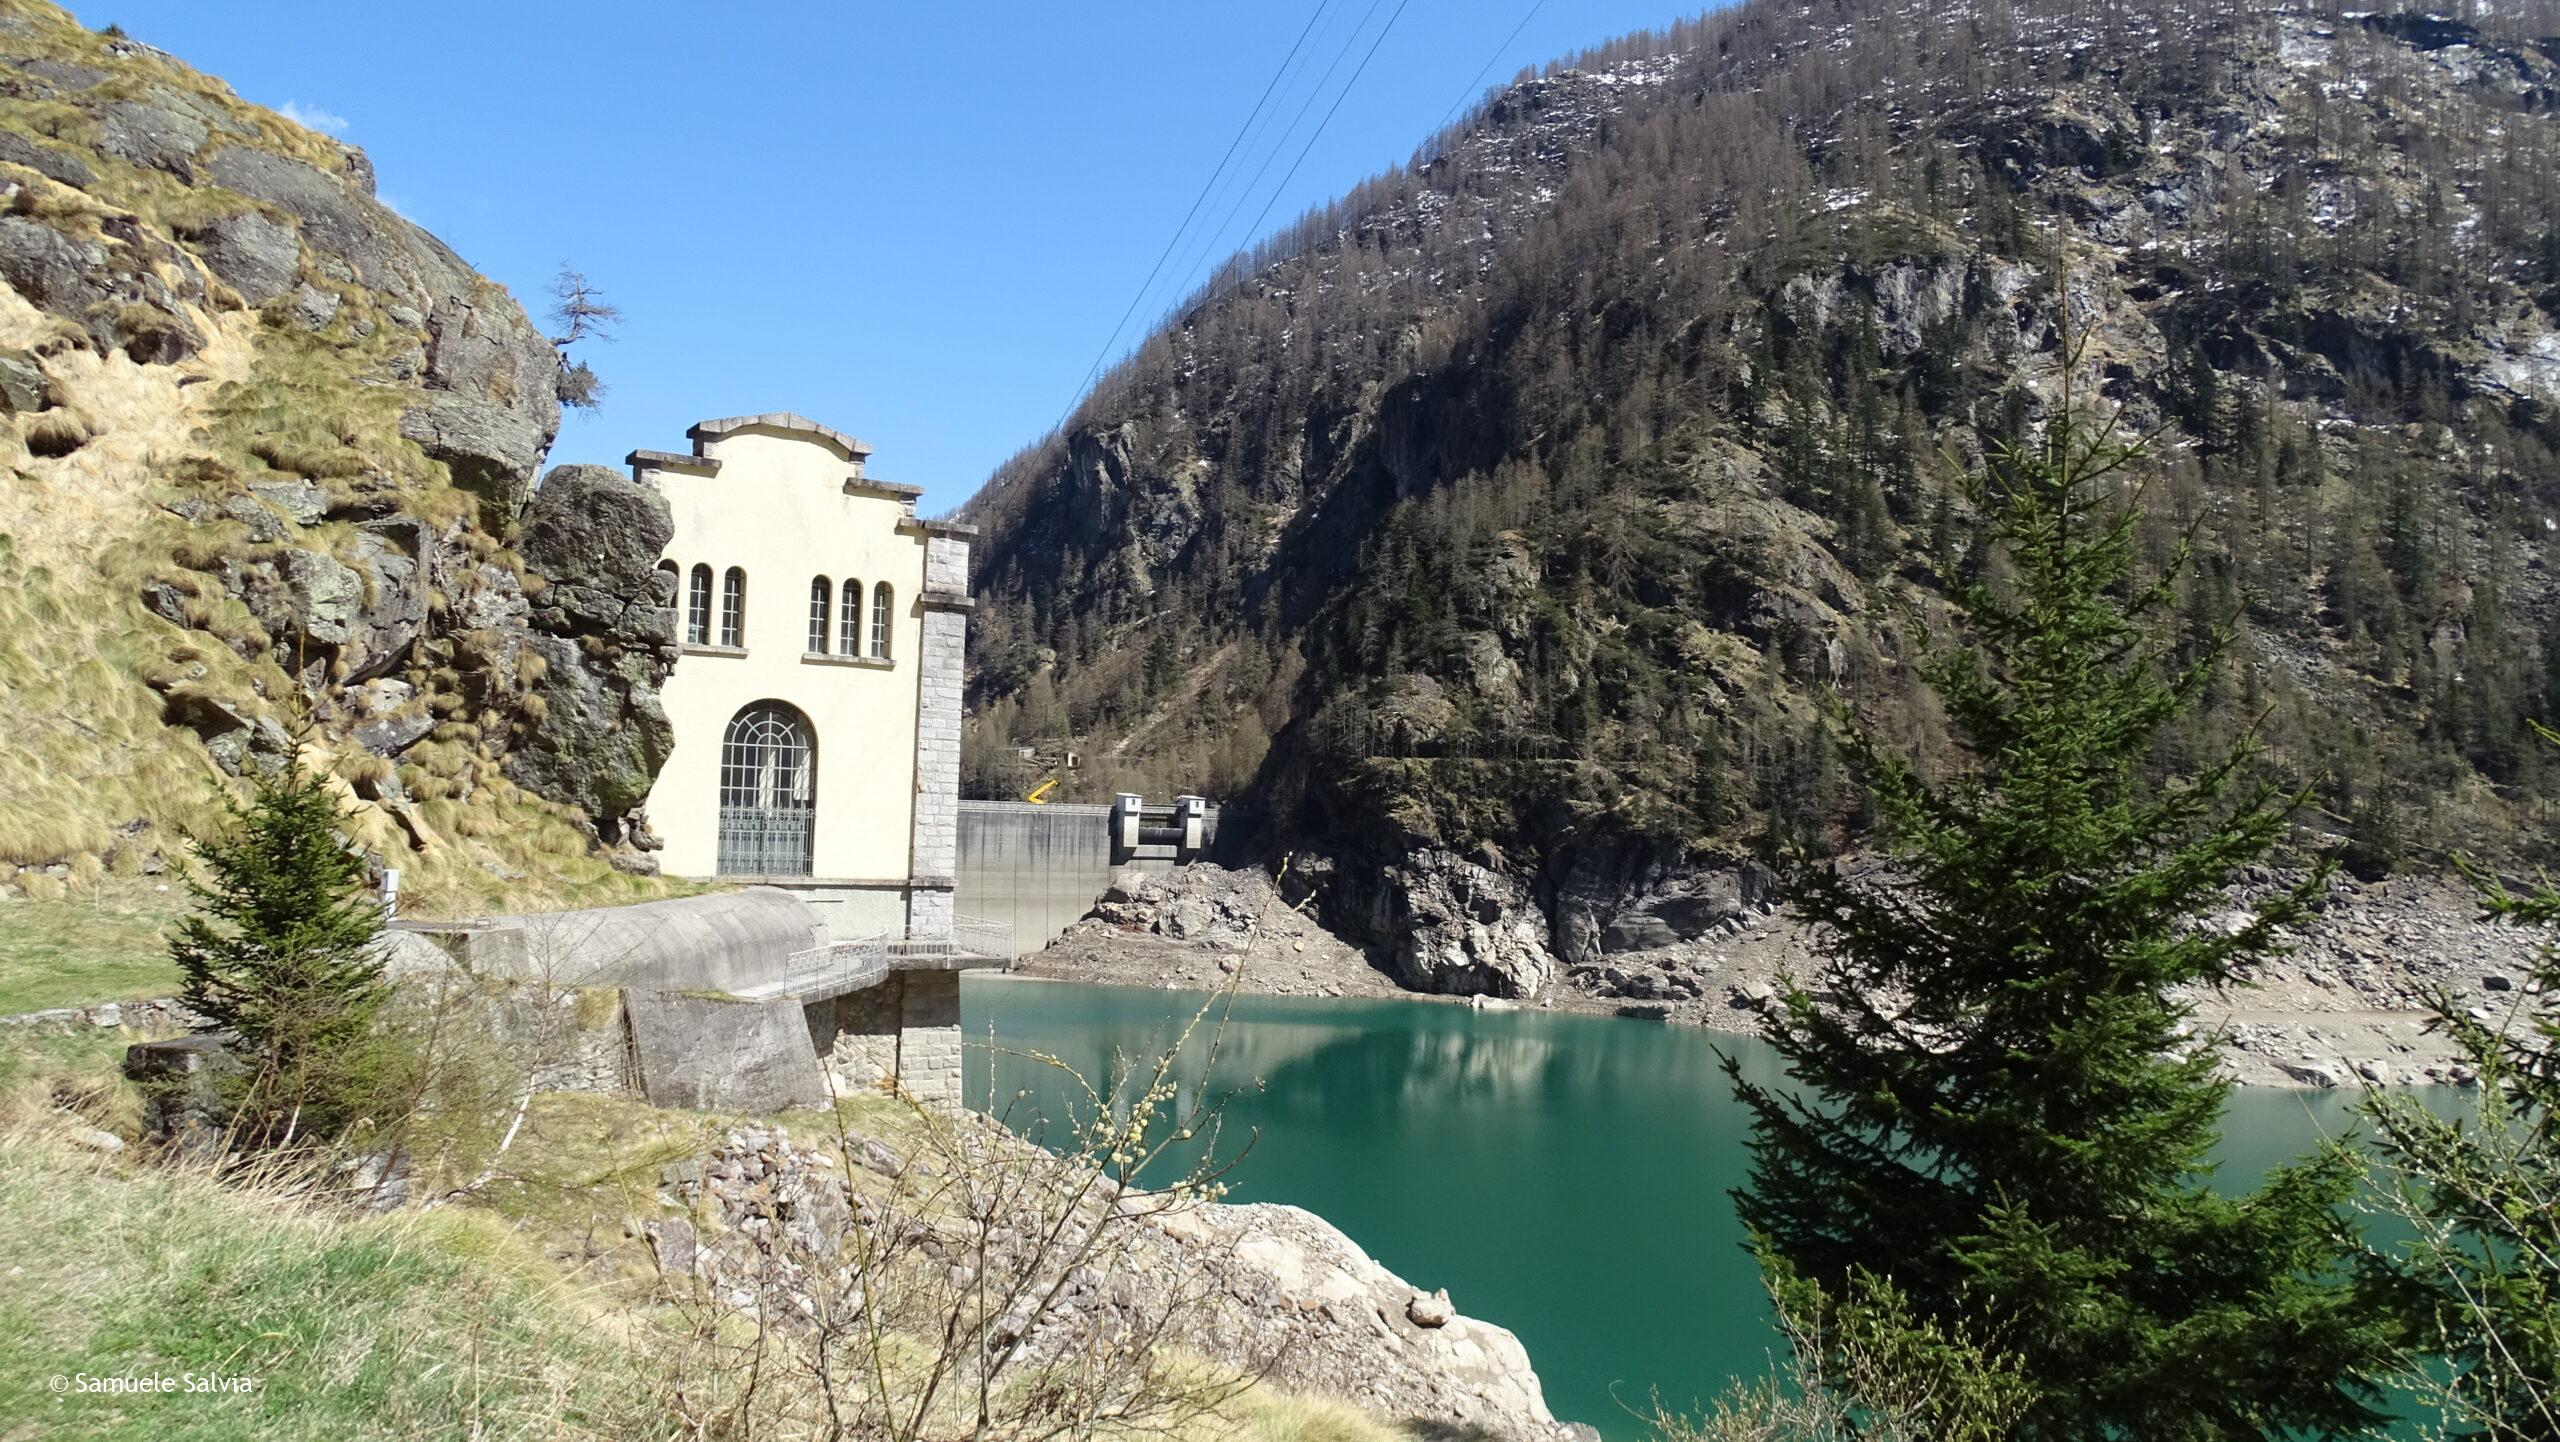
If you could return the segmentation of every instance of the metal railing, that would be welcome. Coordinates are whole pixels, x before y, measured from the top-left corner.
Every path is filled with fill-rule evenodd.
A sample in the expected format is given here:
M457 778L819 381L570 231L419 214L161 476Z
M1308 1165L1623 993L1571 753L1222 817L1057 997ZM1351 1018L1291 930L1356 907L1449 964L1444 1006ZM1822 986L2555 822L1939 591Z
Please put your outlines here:
M1015 953L1013 927L1008 923L977 916L955 914L952 919L952 941L956 949L974 956L1010 959Z

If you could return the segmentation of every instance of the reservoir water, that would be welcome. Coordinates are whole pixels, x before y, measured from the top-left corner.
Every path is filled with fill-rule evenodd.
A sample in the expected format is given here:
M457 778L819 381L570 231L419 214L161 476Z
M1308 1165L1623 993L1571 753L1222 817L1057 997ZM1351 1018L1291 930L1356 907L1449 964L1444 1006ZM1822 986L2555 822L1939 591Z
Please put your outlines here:
M1628 1411L1655 1393L1683 1407L1770 1368L1779 1342L1727 1193L1747 1175L1747 1120L1717 1062L1722 1050L1755 1079L1777 1079L1776 1056L1759 1040L1652 1022L1532 1011L1478 1011L1450 1004L1238 996L1208 1086L1214 1094L1245 1087L1227 1106L1228 1151L1251 1129L1260 1136L1229 1180L1232 1200L1287 1202L1322 1214L1385 1265L1423 1289L1446 1287L1459 1310L1513 1329L1525 1344L1558 1417L1592 1423L1613 1439L1643 1435ZM1204 998L1196 993L973 977L963 988L973 1106L1029 1088L1036 1102L1056 1109L1066 1092L1055 1071L1006 1050L1043 1051L1098 1077L1114 1057L1158 1054ZM2225 1116L2222 1173L2239 1184L2348 1127L2346 1094L2240 1089Z

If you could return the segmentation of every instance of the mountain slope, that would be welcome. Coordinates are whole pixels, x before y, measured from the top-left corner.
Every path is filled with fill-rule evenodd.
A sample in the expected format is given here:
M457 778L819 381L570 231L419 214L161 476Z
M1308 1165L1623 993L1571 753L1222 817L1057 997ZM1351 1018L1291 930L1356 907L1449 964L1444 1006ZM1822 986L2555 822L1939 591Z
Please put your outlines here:
M2080 392L2155 438L2142 496L2154 559L2196 538L2187 625L2237 618L2242 642L2185 745L2207 744L2261 718L2278 769L2321 787L2326 816L2374 871L2416 846L2501 851L2555 783L2524 722L2555 714L2550 549L2560 507L2560 21L2549 4L2482 22L2203 4L1751 4L1599 51L1500 93L1403 171L1374 181L1231 269L1102 385L1061 433L1008 462L967 510L984 527L970 779L989 791L1023 780L1011 746L1081 750L1087 788L1209 789L1255 802L1263 839L1330 851L1334 913L1403 949L1409 981L1458 989L1534 990L1556 963L1597 955L1624 914L1717 921L1751 891L1751 854L1854 838L1859 820L1817 714L1827 686L1926 751L1943 739L1900 661L1943 616L1939 569L1980 565L1963 478L2059 404L2063 323L2086 344ZM1403 939L1430 918L1460 953L1445 965Z
M535 495L535 473L559 423L560 355L509 295L376 199L365 155L250 105L162 52L78 25L52 6L15 0L0 6L0 591L0 888L41 899L109 870L154 869L213 808L224 776L300 751L342 778L358 835L426 901L640 889L612 867L624 820L666 746L654 689L668 662L647 499L622 495L600 542Z

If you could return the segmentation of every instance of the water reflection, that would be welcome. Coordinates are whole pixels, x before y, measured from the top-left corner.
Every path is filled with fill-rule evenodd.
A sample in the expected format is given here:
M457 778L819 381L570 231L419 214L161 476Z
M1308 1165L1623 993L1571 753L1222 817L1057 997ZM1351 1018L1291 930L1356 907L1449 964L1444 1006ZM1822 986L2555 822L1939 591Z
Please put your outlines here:
M1775 1055L1759 1041L1646 1022L1409 1002L1238 997L1213 1065L1203 1035L1179 1075L1187 1097L1232 1093L1223 1152L1259 1131L1252 1153L1230 1178L1236 1200L1287 1201L1322 1213L1386 1265L1424 1287L1447 1286L1461 1309L1518 1331L1560 1416L1592 1422L1613 1438L1642 1435L1624 1410L1658 1387L1668 1401L1700 1400L1768 1367L1776 1338L1727 1193L1746 1175L1748 1122L1719 1069L1718 1052L1731 1052L1755 1081L1779 1078ZM972 1039L1049 1052L1095 1077L1117 1056L1148 1059L1168 1045L1202 999L1197 994L973 978L963 992ZM2239 1186L2348 1125L2350 1099L2338 1094L2242 1091L2226 1116L2220 1185ZM1050 1070L977 1047L971 1049L971 1096L1031 1091L1033 1104L1062 1116L1069 1094Z

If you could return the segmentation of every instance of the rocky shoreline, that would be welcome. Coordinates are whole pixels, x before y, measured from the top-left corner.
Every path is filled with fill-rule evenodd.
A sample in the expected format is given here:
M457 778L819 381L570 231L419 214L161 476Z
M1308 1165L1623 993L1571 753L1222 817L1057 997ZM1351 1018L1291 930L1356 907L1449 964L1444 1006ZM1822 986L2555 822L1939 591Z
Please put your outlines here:
M2225 1072L2241 1084L2304 1088L2406 1084L2465 1084L2473 1079L2444 1038L2429 1030L2425 999L2440 989L2477 1018L2496 1020L2560 1004L2527 991L2528 962L2545 939L2533 931L2483 919L2468 887L2437 877L2408 877L2365 883L2335 876L2321 912L2245 985L2194 995L2196 1035L2220 1038ZM1013 970L1037 977L1142 986L1212 988L1233 981L1244 991L1277 995L1433 999L1399 982L1413 977L1394 954L1356 945L1317 921L1313 897L1288 905L1263 871L1200 864L1168 875L1124 874L1088 916ZM1539 1008L1627 1016L1747 1034L1757 1032L1757 1007L1789 976L1808 977L1815 967L1814 938L1745 884L1681 884L1669 890L1682 901L1714 894L1722 905L1686 907L1686 936L1661 920L1670 907L1638 909L1589 930L1594 937L1635 944L1595 948L1586 959L1547 965L1543 988L1508 1000ZM1467 923L1481 934L1506 937L1516 929L1544 948L1528 918L1508 909ZM2233 912L2208 924L2236 919L2238 906L2280 882L2274 873L2255 873L2236 892ZM1502 993L1482 985L1436 994L1441 1000Z
M1577 1442L1597 1434L1553 1417L1526 1351L1511 1331L1457 1312L1445 1290L1425 1290L1390 1272L1324 1219L1295 1206L1176 1200L1163 1193L1118 1190L1099 1183L1120 1239L1065 1275L1052 1305L1022 1320L1033 1357L1081 1353L1095 1338L1164 1329L1163 1340L1207 1361L1291 1391L1336 1398L1380 1418L1447 1435L1515 1442ZM935 1160L862 1135L795 1139L785 1127L753 1125L729 1128L707 1154L666 1166L658 1179L658 1215L630 1217L625 1227L646 1242L662 1277L684 1291L697 1286L745 1315L806 1316L806 1289L825 1284L812 1273L843 1265L850 1227L950 1225L884 1199L889 1182L914 1169L933 1176ZM1043 1231L1038 1203L1026 1197L1024 1216L1004 1219L981 1253L961 1234L940 1254L1001 1273L1069 1264L1014 1253ZM1028 1147L992 1122L971 1117L949 1149L970 1154ZM1176 1286L1194 1301L1166 1314L1161 1298Z

